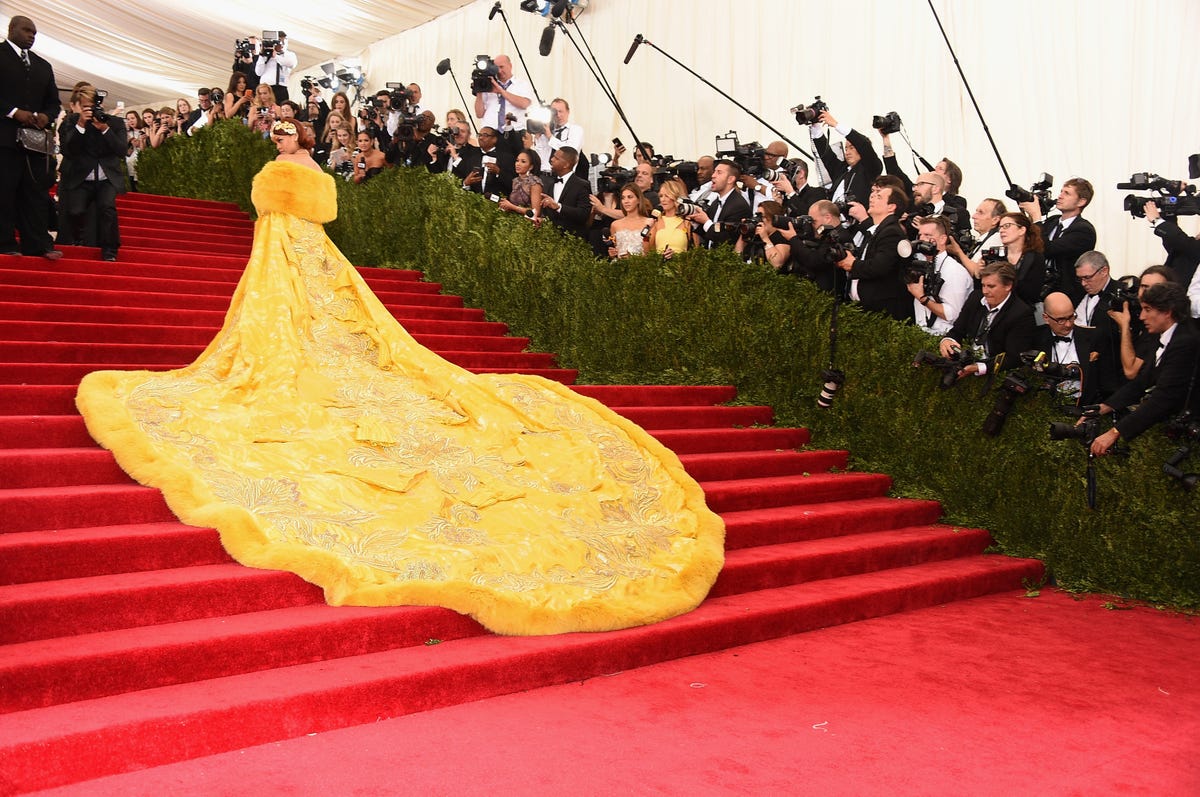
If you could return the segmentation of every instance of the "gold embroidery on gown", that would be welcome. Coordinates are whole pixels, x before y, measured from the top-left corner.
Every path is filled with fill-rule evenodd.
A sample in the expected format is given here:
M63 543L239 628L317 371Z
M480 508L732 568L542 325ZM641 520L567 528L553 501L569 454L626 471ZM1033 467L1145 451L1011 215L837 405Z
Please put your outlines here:
M161 489L174 512L188 524L216 527L229 554L247 566L291 571L324 588L327 602L337 605L439 605L469 614L498 633L534 634L615 629L654 622L691 610L703 599L723 564L723 525L674 455L637 426L557 383L527 375L473 375L423 348L396 322L328 238L321 225L337 215L333 178L296 164L275 160L254 181L253 198L259 213L252 252L220 332L193 364L173 372L94 372L81 382L76 401L91 433L137 481Z

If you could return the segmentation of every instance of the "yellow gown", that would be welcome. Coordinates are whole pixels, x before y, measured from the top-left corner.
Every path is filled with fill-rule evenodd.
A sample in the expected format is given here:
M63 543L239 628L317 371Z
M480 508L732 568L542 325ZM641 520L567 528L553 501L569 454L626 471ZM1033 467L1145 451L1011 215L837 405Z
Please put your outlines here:
M423 348L398 324L324 233L322 224L337 217L333 178L294 163L274 160L255 177L252 198L258 211L253 248L220 332L193 364L173 372L96 371L83 379L76 400L90 432L138 482L161 489L173 511L187 524L216 527L229 554L248 567L289 570L322 587L333 605L438 605L471 615L496 633L529 634L608 630L655 622L691 610L704 598L723 564L723 525L672 452L634 424L560 384L528 375L473 375Z

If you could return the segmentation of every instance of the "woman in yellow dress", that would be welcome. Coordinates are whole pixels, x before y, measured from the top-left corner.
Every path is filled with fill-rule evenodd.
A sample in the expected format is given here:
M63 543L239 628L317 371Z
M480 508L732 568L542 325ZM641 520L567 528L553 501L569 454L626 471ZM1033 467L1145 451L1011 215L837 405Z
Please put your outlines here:
M280 154L255 177L252 196L258 214L253 249L221 330L193 364L171 372L95 371L81 382L76 402L91 433L137 481L161 489L174 512L188 524L216 527L229 554L247 566L291 571L322 587L333 605L440 605L470 615L498 634L531 634L607 630L651 623L689 611L703 599L723 564L723 522L706 507L702 492L672 453L633 423L556 383L528 375L473 375L423 348L396 322L324 233L322 225L336 217L336 187L309 155L313 136L305 124L281 121L271 130Z
M688 250L695 244L694 233L690 222L680 217L678 211L678 204L681 199L687 198L688 194L685 184L676 177L665 181L660 188L659 195L662 206L662 213L651 228L649 238L653 243L656 251L663 255L668 260L674 253Z

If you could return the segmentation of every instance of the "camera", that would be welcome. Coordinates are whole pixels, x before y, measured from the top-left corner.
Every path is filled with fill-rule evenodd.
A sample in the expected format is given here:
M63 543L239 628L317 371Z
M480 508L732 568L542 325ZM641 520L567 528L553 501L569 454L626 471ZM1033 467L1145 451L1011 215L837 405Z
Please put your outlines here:
M635 170L616 167L610 167L601 171L597 177L597 194L616 193L624 185L633 181L636 174Z
M897 112L892 111L882 116L877 115L873 116L872 122L872 126L882 134L888 135L897 133L901 130L902 123L901 119Z
M1050 189L1054 181L1053 176L1047 173L1041 173L1038 180L1027 190L1013 184L1004 194L1018 203L1023 203L1037 201L1043 215L1047 214L1055 205L1055 201L1050 195Z
M1007 253L1006 246L1000 246L988 247L980 251L980 255L984 263L994 263L1007 262Z
M751 217L740 220L737 224L738 234L744 239L749 240L757 237L757 230L763 219L762 213L755 213Z
M840 215L843 217L849 217L850 206L858 201L857 197L851 192L847 192L843 195L843 199L834 203L837 207Z
M471 94L476 95L482 93L488 93L493 91L493 78L498 79L498 68L490 56L486 55L476 55L474 67L471 73Z
M905 279L908 284L915 284L923 279L926 294L940 302L940 290L945 282L936 266L937 247L934 243L922 240L910 241L903 239L897 245L897 254L906 260L905 271Z
M817 122L821 113L829 110L827 105L822 101L820 95L816 95L813 103L807 106L800 104L789 109L789 113L791 113L795 116L797 123L805 125L811 125Z
M1129 182L1116 184L1118 189L1142 191L1157 191L1159 196L1146 196L1128 195L1124 198L1123 207L1134 218L1145 218L1145 202L1153 202L1163 218L1174 218L1179 216L1200 215L1200 199L1196 198L1196 185L1184 185L1183 181L1167 180L1153 173L1133 173ZM1198 160L1200 156L1192 155L1190 162Z
M1127 275L1120 278L1111 280L1105 292L1110 298L1109 307L1117 308L1125 304L1132 318L1136 318L1141 311L1141 307L1138 292L1139 285L1137 278L1131 275Z
M1068 414L1075 415L1084 419L1083 423L1077 425L1068 423L1056 422L1050 423L1049 436L1052 441L1071 440L1078 440L1086 447L1090 448L1093 441L1099 436L1100 414L1100 405L1086 405L1079 408L1067 408Z
M717 157L731 160L737 165L743 174L761 178L768 171L775 171L766 169L764 162L765 149L759 142L755 141L745 144L740 144L736 130L715 136L716 147L715 151Z
M986 434L993 437L999 435L1006 420L1018 398L1028 393L1032 388L1029 382L1015 374L1009 374L1000 385L1000 394L984 422L981 430Z
M348 177L354 172L354 162L349 158L338 163L334 168L335 173L344 177ZM361 154L356 152L354 156Z
M275 30L263 30L261 38L260 55L266 58L270 58L274 53L275 48L280 45L283 34L279 31Z
M94 97L94 101L92 109L92 117L94 121L104 124L108 122L110 117L102 108L103 103L107 96L107 92L96 88Z
M943 357L938 354L925 350L919 351L911 364L915 368L924 365L928 365L942 372L940 383L941 389L948 389L954 386L958 381L958 375L961 370L978 361L970 349L963 347L954 352L948 357Z
M210 95L211 100L214 105L221 104L223 101L225 94L224 90L217 88L213 88Z
M682 217L687 217L701 210L701 206L697 204L687 197L681 197L677 202L677 214Z
M248 38L235 40L235 59L246 59L253 58L254 54L254 47Z

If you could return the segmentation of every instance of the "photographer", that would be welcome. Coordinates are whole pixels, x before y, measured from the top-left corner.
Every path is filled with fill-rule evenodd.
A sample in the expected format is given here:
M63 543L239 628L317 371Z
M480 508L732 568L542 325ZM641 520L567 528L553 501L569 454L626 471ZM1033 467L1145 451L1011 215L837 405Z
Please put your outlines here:
M982 251L999 245L999 226L1002 216L1007 212L1004 204L1000 199L988 198L981 202L970 218L976 242L969 253L963 250L957 238L952 237L948 243L947 250L971 275L977 281L983 265Z
M190 137L200 130L212 124L214 120L214 104L212 100L212 90L208 88L202 88L197 91L198 108L191 112L184 123L183 128Z
M791 241L773 224L775 216L783 216L784 207L774 200L764 200L759 207L759 220L754 229L754 238L742 251L748 263L762 258L778 273L787 274L791 273Z
M246 80L246 88L252 91L256 88L259 82L259 78L255 70L255 56L259 48L259 42L257 36L250 36L246 39L238 42L231 71L244 75Z
M1036 350L1045 354L1045 361L1051 365L1074 366L1079 369L1079 378L1064 381L1058 384L1057 389L1063 396L1077 399L1077 404L1090 405L1097 403L1102 396L1096 377L1099 354L1095 349L1095 339L1094 330L1076 326L1073 306L1069 297L1062 292L1052 292L1045 297L1043 316L1045 324L1037 328L1034 341Z
M726 243L735 245L739 239L738 222L751 216L750 207L742 193L737 190L737 182L741 173L739 168L733 161L721 160L716 162L712 177L712 188L707 205L699 209L687 218L699 226L697 233L704 247L711 249Z
M1057 278L1057 284L1052 287L1068 294L1076 303L1082 298L1083 292L1073 276L1074 264L1083 253L1094 249L1096 241L1096 231L1092 224L1081 215L1094 196L1094 190L1090 182L1081 178L1071 178L1064 183L1055 204L1061 214L1043 219L1039 201L1020 203L1019 207L1038 225L1043 237L1047 273Z
M972 280L968 272L947 253L947 243L950 238L951 227L945 216L935 216L917 220L918 240L937 246L932 265L933 271L941 285L935 290L930 290L923 274L915 282L909 281L906 287L913 298L913 312L916 325L929 333L940 337L948 333L960 314L962 308L973 288Z
M1120 345L1121 333L1116 323L1107 313L1117 299L1116 290L1120 285L1111 279L1109 264L1105 255L1098 251L1089 251L1080 256L1075 265L1076 276L1084 291L1084 295L1076 307L1076 324L1096 330L1096 350L1100 351L1099 386L1102 394L1107 395L1125 383L1126 379L1120 368ZM1131 334L1135 337L1140 333L1138 322L1130 321L1134 329Z
M506 55L497 55L493 60L496 72L495 76L490 78L491 86L490 90L475 93L474 112L481 125L494 128L498 131L515 130L524 130L526 110L532 102L533 90L527 83L514 77L511 59Z
M1014 268L1016 275L1015 291L1022 301L1032 307L1040 301L1045 281L1045 259L1042 253L1043 242L1039 231L1030 219L1022 213L1011 212L1003 215L998 226L1000 242L1003 248L1004 258Z
M971 294L950 332L939 344L941 357L950 357L967 345L972 347L979 361L966 366L958 374L959 379L972 374L980 376L1019 366L1021 353L1031 349L1036 329L1031 308L1014 294L1015 270L1007 263L988 263L982 270L981 279L982 287Z
M1133 379L1140 370L1148 355L1153 354L1152 346L1157 344L1152 335L1145 335L1143 326L1133 323L1133 314L1140 311L1140 304L1132 308L1133 302L1114 302L1107 310L1107 315L1116 325L1120 333L1120 362L1123 375L1127 379ZM1153 285L1171 283L1182 286L1173 270L1163 265L1153 265L1143 271L1138 280L1138 298L1139 302L1145 291Z
M357 135L358 154L354 161L353 180L357 185L381 173L387 166L386 157L375 145L375 138L370 132L362 131Z
M74 233L73 239L89 246L100 246L102 260L115 262L120 242L116 202L117 195L126 192L125 176L120 167L129 146L124 121L120 116L110 116L102 110L96 89L87 82L77 83L70 99L70 111L60 129L60 145L63 156L60 185L66 196L66 215Z
M828 110L823 110L818 117L818 122L810 125L810 133L816 153L824 164L832 181L831 200L841 202L847 195L851 195L859 202L865 197L869 196L872 183L883 171L883 165L867 137L851 128L840 126ZM844 137L843 148L844 160L838 158L834 153L828 140L827 126L834 128Z
M1142 296L1140 318L1149 334L1158 339L1154 354L1148 358L1135 378L1124 385L1100 404L1100 414L1105 415L1140 402L1137 407L1119 420L1112 429L1096 437L1091 447L1092 455L1105 455L1119 437L1131 440L1154 425L1186 409L1200 413L1200 392L1194 388L1200 351L1197 333L1189 316L1187 299L1181 286L1168 283L1149 287Z
M773 183L776 199L783 203L788 216L800 216L809 213L814 203L827 199L827 194L823 187L808 184L809 169L807 163L801 160L793 163L793 175L790 179L787 174L781 173ZM768 148L766 157L770 157L770 148Z
M864 309L888 314L900 321L912 320L912 303L904 279L904 262L897 250L897 245L906 238L899 221L900 213L908 206L909 198L899 187L890 186L870 190L867 209L855 201L850 207L850 215L863 227L864 241L860 255L849 253L836 265L851 277L850 298L859 302Z
M278 30L278 40L273 43L264 41L259 47L254 70L261 83L270 86L277 101L281 102L290 99L287 84L293 69L297 66L298 60L296 54L289 51L286 32Z
M839 206L832 201L820 200L810 205L807 215L811 216L814 232L813 240L796 240L798 233L791 224L779 232L791 245L791 262L790 273L810 280L823 290L832 294L835 290L838 269L834 264L845 256L839 253L830 233L844 231Z
M1184 232L1179 226L1176 220L1163 218L1155 200L1147 200L1143 207L1144 213L1154 232L1161 240L1167 255L1164 265L1173 269L1183 285L1190 285L1197 272L1197 266L1200 262L1200 235L1193 237ZM1200 305L1193 298L1192 316L1200 316ZM1189 289L1189 298L1193 295Z

